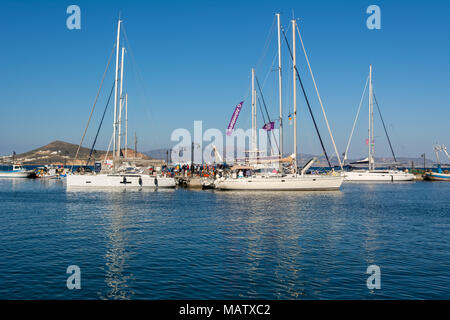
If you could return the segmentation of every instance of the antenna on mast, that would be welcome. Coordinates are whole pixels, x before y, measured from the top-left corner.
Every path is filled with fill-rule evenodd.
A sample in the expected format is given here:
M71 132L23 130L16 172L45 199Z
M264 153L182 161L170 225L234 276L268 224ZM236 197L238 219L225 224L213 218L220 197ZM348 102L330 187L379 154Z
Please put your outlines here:
M279 122L280 130L279 134L280 156L280 161L283 155L283 124L282 117L283 119L282 108L282 78L281 57L281 28L280 13L275 14L277 18L278 34L278 66L279 88L279 113L280 111L279 117L280 115ZM282 163L280 162L280 172L282 168Z
M135 158L137 158L137 136L135 131L134 138L135 152Z
M290 22L292 23L293 55L293 94L294 116L294 173L297 174L298 168L297 170L298 165L297 156L297 99L296 101L297 95L296 85L297 83L297 76L296 71L297 73L296 54L296 37L295 33L296 29L296 20L294 19Z
M114 170L116 167L116 154L117 144L116 140L117 136L117 112L118 92L118 88L119 66L119 58L120 52L119 54L120 44L120 29L121 25L120 14L119 15L118 26L117 30L116 51L116 58L115 79L115 83L114 88L115 86L114 99L114 121L113 126L114 130L113 139L113 160Z

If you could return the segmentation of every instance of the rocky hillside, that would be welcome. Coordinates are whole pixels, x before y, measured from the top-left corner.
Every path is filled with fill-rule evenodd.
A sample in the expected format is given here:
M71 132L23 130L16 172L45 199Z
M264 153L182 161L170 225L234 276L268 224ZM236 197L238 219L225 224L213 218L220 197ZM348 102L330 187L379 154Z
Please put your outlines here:
M16 161L25 164L37 164L41 165L48 164L65 164L63 163L71 164L78 148L78 145L60 141L54 141L42 147L20 154L15 155ZM90 148L81 147L78 154L77 161L73 164L77 165L84 164L89 156ZM107 151L100 150L95 150L92 156L92 158L98 159L104 159ZM151 160L151 158L144 154L138 152L136 156L137 159L146 160ZM130 158L134 158L135 156L134 150L128 149L126 154ZM107 158L112 159L111 152L110 152Z

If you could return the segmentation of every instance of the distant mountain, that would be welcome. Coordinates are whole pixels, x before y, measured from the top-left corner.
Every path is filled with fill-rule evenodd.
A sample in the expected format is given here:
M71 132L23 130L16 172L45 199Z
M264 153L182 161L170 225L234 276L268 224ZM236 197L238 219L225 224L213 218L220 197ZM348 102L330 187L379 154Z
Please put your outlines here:
M170 156L170 149L154 149L156 150L152 150L142 153L154 159L158 159L166 161L167 159L167 151L169 151L169 158Z
M315 157L318 159L315 163L315 166L323 167L327 167L328 164L324 155L319 155L307 154L300 153L298 156L298 165L301 166L303 165L311 159ZM410 167L414 161L414 167L423 167L423 158L397 157L397 163L406 167ZM151 157L155 159L167 160L167 151L171 149L157 149L144 152L144 154ZM375 163L381 166L384 164L393 164L395 160L391 157L375 157ZM426 162L426 166L429 167L433 166L436 163L427 157ZM339 164L336 157L330 159L332 166L338 166ZM347 163L354 162L365 158L363 157L356 159L350 159L345 162ZM285 157L291 155L289 154L285 154Z
M397 161L397 162L409 167L414 163L415 168L416 167L423 167L424 160L420 157L414 157L416 158L408 157L396 157ZM375 163L394 163L394 161L393 157L388 157L382 158L384 157L377 158L376 156L375 161ZM425 165L427 166L431 166L435 164L436 164L436 162L430 159L426 158Z
M414 164L414 167L423 167L423 158L401 157L396 157L396 163L393 157L375 157L375 164L381 167L390 165L395 164L399 166L410 167ZM314 157L318 157L318 161L315 164L315 166L328 166L325 156L316 156ZM300 160L299 165L305 163L315 155L305 155L301 154L298 159ZM425 165L429 168L437 163L430 159L426 158L426 162ZM358 161L367 158L367 157L363 157L355 159L349 159L345 162L346 164ZM336 157L332 157L331 161L332 166L338 166L339 164Z
M72 160L74 159L78 146L78 145L62 141L54 141L41 147L15 156L16 161L25 164L37 164L41 165L48 164L72 164ZM77 161L73 164L77 165L84 164L89 157L90 152L90 148L81 147L77 157ZM97 160L105 158L106 151L95 149L91 158ZM153 159L144 154L137 152L136 158L144 160L150 160ZM134 150L127 149L127 157L135 157ZM111 152L109 152L108 159L112 158ZM123 154L126 150L122 150Z
M16 161L25 164L34 164L38 165L51 164L71 164L79 145L61 141L54 141L41 147L15 156ZM136 158L142 160L148 160L157 159L167 161L167 151L171 149L156 149L142 153L138 152ZM323 155L316 155L299 153L298 156L298 165L301 166L314 157L319 158L314 165L324 167L328 166L326 159ZM415 167L423 167L423 158L418 157L414 158L408 157L397 157L397 162L407 167L411 167L413 161ZM90 152L90 148L81 147L78 154L77 161L73 164L78 165L85 164ZM376 157L375 161L380 167L384 164L389 164L394 163L393 157ZM92 159L105 159L106 151L96 149L92 156ZM135 158L134 150L128 148L127 153L127 158ZM430 167L437 163L427 158L425 166ZM336 166L339 164L335 156L331 160L332 165ZM10 163L11 158L6 157L2 157L4 163ZM363 159L364 157L357 159L351 159L346 162L348 163ZM111 152L109 152L108 159L112 158ZM122 150L123 154L126 151ZM284 155L288 156L289 154Z

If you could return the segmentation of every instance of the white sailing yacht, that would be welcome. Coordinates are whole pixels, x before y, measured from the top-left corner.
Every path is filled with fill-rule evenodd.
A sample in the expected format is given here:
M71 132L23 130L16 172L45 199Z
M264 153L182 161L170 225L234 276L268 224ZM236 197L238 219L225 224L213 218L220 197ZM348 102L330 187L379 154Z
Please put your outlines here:
M369 79L369 126L368 149L368 158L358 163L368 163L368 169L356 169L351 171L345 172L345 181L350 181L411 181L415 180L415 175L404 171L394 169L384 170L375 168L374 153L374 125L373 102L372 68L370 64ZM352 130L344 157L344 161L346 159L349 145L352 137L353 130ZM356 124L357 117L355 121Z
M170 188L176 186L174 177L168 177L160 175L152 175L136 172L131 173L124 170L120 170L121 154L121 145L120 141L121 135L121 121L123 96L122 94L123 74L124 48L122 48L121 62L120 73L121 71L120 82L120 92L118 92L119 64L120 32L122 22L119 18L118 25L116 47L116 57L114 107L113 140L113 168L110 172L100 171L100 173L93 172L91 173L75 173L67 176L66 183L67 187L149 187ZM117 109L118 100L120 105Z
M299 172L297 168L297 117L296 94L296 83L297 79L295 43L296 20L292 20L293 50L294 104L294 155L291 156L294 163L294 173L290 174L283 174L282 170L276 174L254 174L249 177L241 177L235 176L218 178L215 182L215 188L222 190L269 190L273 191L290 190L295 191L338 190L343 182L344 176L328 174L330 175L306 174L306 172L313 163L312 161ZM280 14L276 14L278 27L278 54L279 96L280 118L280 149L279 164L281 170L282 168L283 140L282 136L283 132L282 119L282 90L281 67L281 37ZM252 70L252 150L253 154L257 154L256 129L256 92L254 84L254 70Z

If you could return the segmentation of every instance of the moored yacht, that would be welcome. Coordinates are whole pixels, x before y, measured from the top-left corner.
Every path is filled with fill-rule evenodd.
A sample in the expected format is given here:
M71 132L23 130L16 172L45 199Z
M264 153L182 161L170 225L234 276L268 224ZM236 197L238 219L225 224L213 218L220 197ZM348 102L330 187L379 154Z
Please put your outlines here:
M345 180L348 181L392 181L390 182L399 181L410 181L415 180L415 176L412 174L404 171L398 170L381 170L383 169L366 170L354 170L345 172Z
M364 160L355 163L359 165L365 163L368 165L368 169L356 169L345 172L345 181L388 181L392 182L397 181L411 181L415 180L415 175L407 172L395 169L384 170L375 168L374 151L374 124L373 101L374 98L372 80L372 65L370 65L369 76L368 80L369 84L369 136L367 140L368 148L368 158ZM346 151L344 154L344 161L346 160L352 136L359 113L367 85L367 81L364 90L363 95L348 142ZM395 156L389 137L385 128L387 138L395 161ZM383 125L384 127L384 122L382 118ZM378 103L377 105L379 110ZM381 111L380 116L381 118Z
M294 113L293 111L294 123L293 133L294 141L294 154L286 158L282 158L283 152L282 102L281 67L281 37L280 15L276 14L278 25L278 69L280 120L279 155L272 159L265 160L259 157L261 151L257 150L256 119L256 103L255 72L252 68L252 147L253 161L249 160L247 163L252 174L249 176L238 175L234 174L217 178L214 183L216 189L225 190L255 190L278 191L318 191L339 190L344 178L341 174L338 174L333 171L328 174L321 175L317 174L306 174L308 170L316 160L314 159L308 162L299 174L297 164L297 98L296 85L298 80L303 87L296 65L296 31L300 34L296 25L296 20L292 20L292 28L293 52L290 52L293 64L293 97ZM253 173L260 165L268 167L272 166L278 167L271 172L261 173ZM264 125L263 129L270 131L274 125L269 118L269 122ZM291 169L289 173L285 173L283 163L288 162ZM336 148L330 129L328 125L329 132L335 148ZM309 108L309 103L303 90L308 106ZM328 126L324 110L323 111ZM288 42L285 34L286 43Z
M300 175L292 174L290 175L254 175L250 177L232 178L227 178L223 177L218 179L215 185L217 189L226 190L249 190L298 191L326 191L339 190L344 178L345 177L331 174L327 175L316 175L310 174Z
M175 181L173 177L155 176L147 174L131 173L113 173L109 174L101 173L97 174L93 173L94 174L75 174L67 176L67 186L76 187L144 187L167 188L175 187Z
M66 183L67 187L141 187L170 188L175 187L175 178L162 175L152 175L136 170L129 171L127 167L123 166L124 158L121 151L121 137L122 111L125 106L125 150L127 150L127 94L123 95L123 72L125 48L122 46L121 57L121 62L119 67L120 30L122 21L119 19L118 23L116 47L116 64L114 86L114 116L112 141L114 142L112 151L113 157L112 161L105 159L106 168L99 168L98 172L86 172L83 170L67 175ZM119 68L120 70L120 93L119 90ZM92 154L97 136L91 150ZM78 149L79 151L83 138ZM85 168L89 167L86 164ZM75 156L76 159L78 152Z

